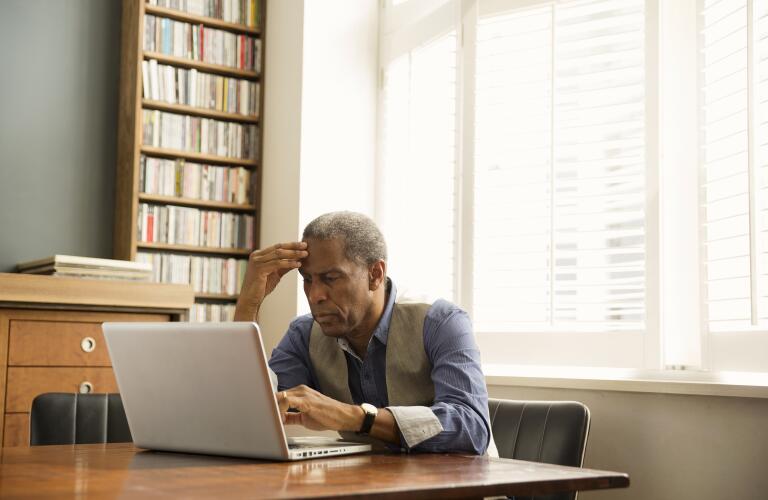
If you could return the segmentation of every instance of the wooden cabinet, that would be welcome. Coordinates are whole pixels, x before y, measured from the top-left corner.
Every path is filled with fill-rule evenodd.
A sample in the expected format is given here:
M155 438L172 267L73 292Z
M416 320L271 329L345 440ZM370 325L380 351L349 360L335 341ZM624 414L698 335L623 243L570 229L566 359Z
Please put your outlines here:
M193 300L193 293L189 286L73 279L59 277L0 274L0 411L0 442L5 446L27 446L29 441L29 414L33 397L46 392L119 392L100 325L107 321L136 321L159 322L183 319Z

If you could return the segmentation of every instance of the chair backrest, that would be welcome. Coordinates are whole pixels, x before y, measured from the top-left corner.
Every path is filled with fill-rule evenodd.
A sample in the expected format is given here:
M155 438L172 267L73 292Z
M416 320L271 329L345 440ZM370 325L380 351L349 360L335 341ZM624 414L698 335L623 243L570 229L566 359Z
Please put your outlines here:
M121 399L120 394L98 394L46 393L37 396L33 401L30 418L30 445L78 444L99 443L132 442L132 438Z
M489 399L489 412L491 420L492 432L500 457L578 467L582 466L590 422L589 409L583 403L567 401L521 401ZM563 493L537 497L537 499L568 500L576 498L576 493Z

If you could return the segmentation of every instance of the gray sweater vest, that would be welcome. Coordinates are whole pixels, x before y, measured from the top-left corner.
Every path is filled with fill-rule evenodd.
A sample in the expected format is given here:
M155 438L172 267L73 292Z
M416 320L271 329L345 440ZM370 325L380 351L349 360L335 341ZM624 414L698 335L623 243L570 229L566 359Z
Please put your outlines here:
M434 385L431 378L431 366L425 352L423 338L423 324L430 304L396 303L393 309L386 346L386 379L388 402L390 406L431 406L434 400ZM310 359L318 379L320 391L327 396L345 403L354 404L348 384L348 371L346 357L335 338L324 335L319 325L314 321L310 335L309 348Z

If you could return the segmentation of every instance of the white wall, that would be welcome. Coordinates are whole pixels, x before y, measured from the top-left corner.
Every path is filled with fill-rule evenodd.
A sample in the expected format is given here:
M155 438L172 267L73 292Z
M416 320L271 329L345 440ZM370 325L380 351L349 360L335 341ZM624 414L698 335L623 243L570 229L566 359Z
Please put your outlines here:
M373 216L373 170L375 158L377 86L378 26L376 1L343 0L306 1L304 15L304 81L302 113L301 176L301 202L300 219L302 226L324 212L339 210L354 210Z
M768 458L768 399L686 395L523 387L489 386L489 396L497 398L531 400L578 400L590 408L592 418L584 467L628 472L631 486L627 489L579 493L579 500L646 500L650 499L701 500L718 500L725 499L756 500L768 498L768 475L764 473Z
M265 126L263 136L263 165L261 195L261 214L260 245L264 247L279 242L297 240L299 232L299 183L300 161L303 32L303 0L272 0L267 2L267 19L265 45L264 86L265 92L263 115ZM265 346L268 353L284 332L289 320L297 310L296 273L290 273L283 278L282 282L263 304L259 319L264 335Z
M268 0L267 5L263 171L261 226L260 240L262 248L278 242L298 240L306 222L327 211L345 209L373 214L373 173L375 150L378 14L376 0ZM276 290L264 303L260 316L266 347L269 353L282 336L291 319L307 308L298 284L297 273L293 272L285 276Z

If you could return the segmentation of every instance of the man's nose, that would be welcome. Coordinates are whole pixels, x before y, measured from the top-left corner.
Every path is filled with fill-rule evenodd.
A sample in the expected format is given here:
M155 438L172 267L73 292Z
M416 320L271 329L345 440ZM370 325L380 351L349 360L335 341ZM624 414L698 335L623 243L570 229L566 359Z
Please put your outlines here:
M309 286L308 295L308 299L311 304L317 304L327 299L325 287L322 283L318 283L313 281Z

